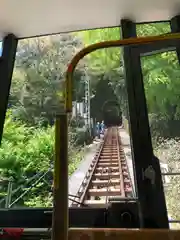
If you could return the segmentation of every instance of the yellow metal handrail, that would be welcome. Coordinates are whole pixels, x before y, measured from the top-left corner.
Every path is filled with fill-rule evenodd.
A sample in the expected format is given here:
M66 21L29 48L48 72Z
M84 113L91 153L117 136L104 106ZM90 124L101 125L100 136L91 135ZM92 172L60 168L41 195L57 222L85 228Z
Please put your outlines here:
M54 185L53 208L52 229L52 240L67 240L68 238L68 182L68 134L67 113L59 115L56 116L55 133L55 148L54 171Z

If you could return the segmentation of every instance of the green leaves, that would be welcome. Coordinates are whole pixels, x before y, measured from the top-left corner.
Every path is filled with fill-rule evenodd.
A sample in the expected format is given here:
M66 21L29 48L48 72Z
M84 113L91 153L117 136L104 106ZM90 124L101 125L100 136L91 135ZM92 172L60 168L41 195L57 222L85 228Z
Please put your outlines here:
M114 68L116 65L117 67L117 62L119 59L120 50L117 48L110 48L108 49L98 50L92 53L87 56L88 62L88 67L92 70L90 71L97 72L95 73L100 75L103 73L108 72ZM105 29L101 29L85 31L79 33L79 35L82 39L84 43L85 47L86 46L96 43L109 40L118 40L120 37L120 33L119 28L107 28Z
M64 111L64 86L65 73L68 64L77 51L79 51L82 47L82 42L77 36L70 34L64 34L60 35L45 37L22 40L19 42L16 60L15 69L13 76L10 101L10 106L13 106L13 114L18 118L31 125L37 124L41 120L43 125L52 124L55 113ZM81 76L84 74L85 61L82 61L78 66L75 76L77 80L74 85L74 89L78 89L80 91L75 91L74 98L81 99L84 92L84 88L81 88L82 84L79 84Z
M168 33L170 32L170 24L168 23L151 23L149 24L138 24L137 27L137 33L138 37L153 36L155 36Z
M180 81L180 67L175 52L170 51L166 51L162 53L144 57L141 58L142 67L144 80L144 84L149 114L155 114L157 118L167 120L165 121L174 120L180 120ZM91 87L94 91L98 83L103 77L109 80L114 91L118 98L118 100L121 104L124 115L127 108L127 100L125 88L125 78L123 68L122 53L120 48L107 49L99 50L87 56L88 66L92 81L91 82ZM116 40L120 38L120 32L119 28L110 28L106 29L102 29L80 32L79 35L83 40L85 46L99 42L109 40ZM137 25L137 33L138 37L147 36L155 36L170 33L170 23L153 23L151 24L141 24Z
M144 76L144 80L148 105L150 113L154 113L161 114L166 119L177 119L177 116L179 116L179 108L176 107L176 111L174 113L174 106L179 106L180 82L179 80L180 76L180 70L178 61L175 52L164 52L164 53L147 57L142 58L142 63Z
M0 150L0 174L2 179L8 179L9 177L13 177L13 190L16 190L20 187L17 194L13 195L13 201L18 197L33 184L38 180L40 176L48 171L51 166L53 166L54 158L54 134L54 127L49 127L45 128L41 127L29 127L18 120L14 120L11 111L7 112L2 143ZM52 172L47 173L47 180L44 181L45 177L26 194L17 204L23 205L25 204L29 206L51 206L52 202L50 191L51 190ZM79 136L78 132L74 132L70 128L69 135L69 174L71 175L77 167L81 160L83 149L76 145L76 141ZM0 187L0 196L2 192L2 198L7 190L7 184ZM47 203L43 202L43 199L47 199ZM32 176L34 180L28 183L32 178ZM35 174L39 175L34 179ZM1 196L0 198L0 207L1 205Z

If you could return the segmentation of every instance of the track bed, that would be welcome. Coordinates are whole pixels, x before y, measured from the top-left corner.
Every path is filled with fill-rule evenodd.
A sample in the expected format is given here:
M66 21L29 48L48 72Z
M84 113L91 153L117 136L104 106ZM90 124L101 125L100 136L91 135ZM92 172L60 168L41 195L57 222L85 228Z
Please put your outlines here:
M133 197L133 191L129 172L128 167L125 156L122 146L121 141L117 127L111 127L106 130L104 137L104 140L100 146L93 161L92 162L88 170L81 186L77 194L77 197L74 198L75 202L71 206L86 206L103 207L108 204L111 199L116 198L120 199L129 198Z

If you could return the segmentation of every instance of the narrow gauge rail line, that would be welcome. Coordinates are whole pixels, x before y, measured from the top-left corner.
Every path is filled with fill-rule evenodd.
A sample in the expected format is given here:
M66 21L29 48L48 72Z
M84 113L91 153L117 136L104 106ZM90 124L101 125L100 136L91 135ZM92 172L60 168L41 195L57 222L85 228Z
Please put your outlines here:
M119 132L117 127L112 127L107 129L105 133L104 140L100 146L93 161L89 168L78 192L76 198L73 199L77 202L72 203L71 207L80 206L99 207L103 207L107 204L108 205L110 199L114 197L120 199L133 198L133 189L127 164L120 137Z
M78 192L77 197L74 198L75 202L71 205L72 207L83 206L81 205L92 207L104 207L109 201L111 197L115 199L126 199L132 200L133 196L133 189L128 168L125 156L118 129L117 127L108 128L105 134L104 139L100 146L92 163L86 174L86 176ZM22 234L21 239L29 240L50 239L51 237L51 229L34 229L25 228ZM73 199L73 196L70 197Z

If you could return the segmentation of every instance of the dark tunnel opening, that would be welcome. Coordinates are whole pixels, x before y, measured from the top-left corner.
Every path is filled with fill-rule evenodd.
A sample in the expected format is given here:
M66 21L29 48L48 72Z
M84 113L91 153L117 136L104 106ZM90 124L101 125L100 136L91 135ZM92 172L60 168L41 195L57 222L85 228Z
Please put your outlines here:
M103 111L103 118L104 122L107 127L114 126L121 126L122 124L122 115L121 111L114 106L110 106L112 107L104 108Z

